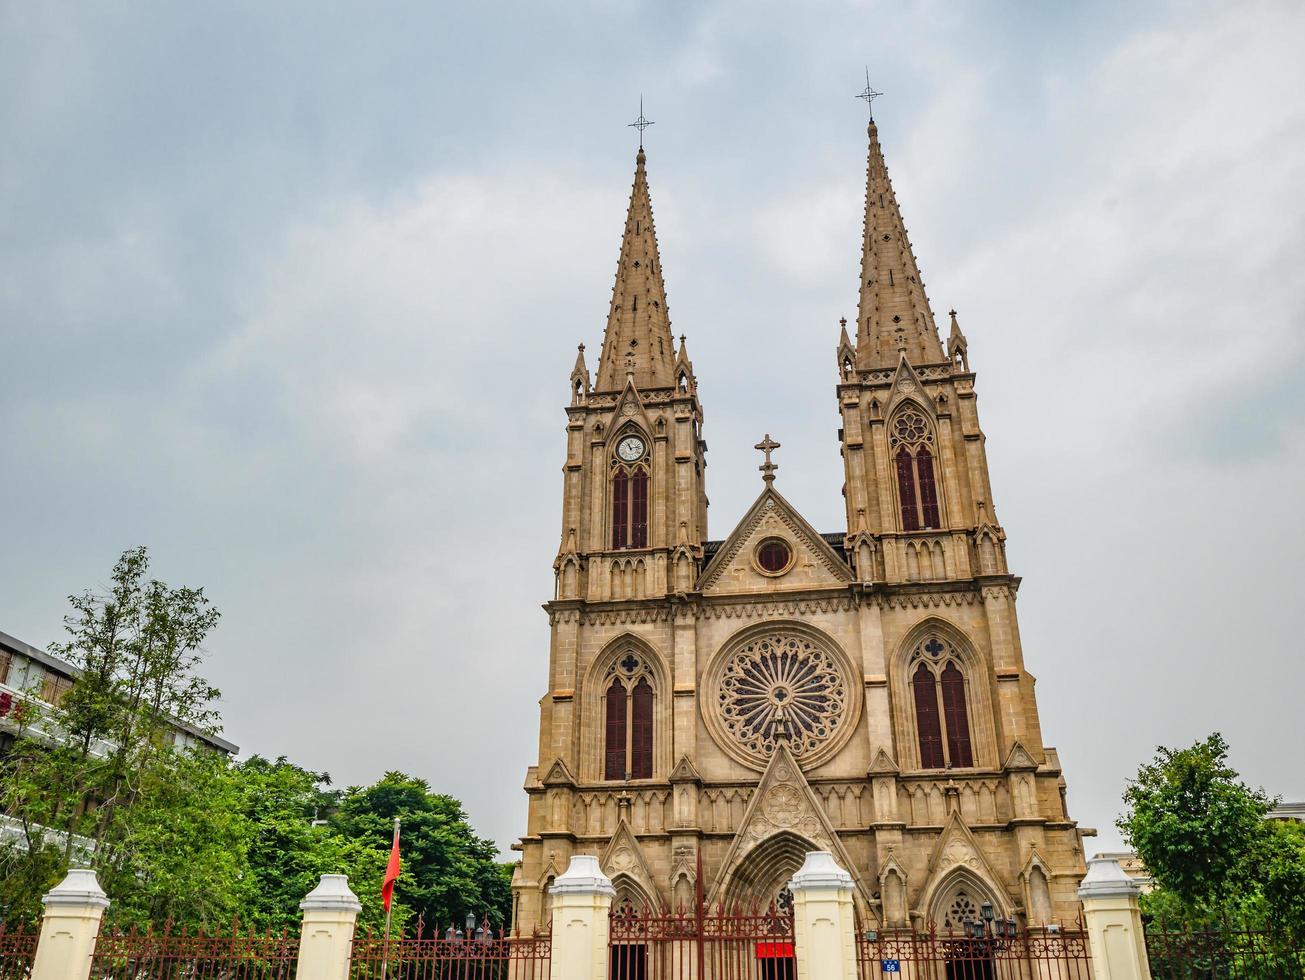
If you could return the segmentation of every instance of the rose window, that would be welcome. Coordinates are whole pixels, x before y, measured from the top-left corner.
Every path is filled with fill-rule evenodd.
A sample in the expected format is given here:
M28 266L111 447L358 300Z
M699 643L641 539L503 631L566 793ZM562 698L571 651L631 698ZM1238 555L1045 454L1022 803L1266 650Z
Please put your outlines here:
M751 756L763 760L771 758L779 740L787 738L790 750L798 759L817 752L841 734L847 722L848 686L844 672L831 654L806 636L773 632L756 638L739 648L724 665L718 685L720 717L726 736Z
M922 441L932 442L929 426L925 419L919 412L908 410L899 414L893 421L892 432L892 445L913 445Z
M955 896L946 911L943 924L945 928L958 930L963 928L966 923L979 921L981 914L980 906L962 889Z

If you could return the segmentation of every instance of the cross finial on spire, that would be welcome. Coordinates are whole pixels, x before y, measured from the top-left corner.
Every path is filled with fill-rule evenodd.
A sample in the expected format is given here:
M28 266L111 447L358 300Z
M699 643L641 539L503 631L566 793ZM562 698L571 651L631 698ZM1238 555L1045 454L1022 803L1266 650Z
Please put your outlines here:
M775 480L774 471L778 468L778 464L771 463L771 454L773 450L780 448L781 444L771 439L767 432L761 442L755 445L754 448L763 452L765 461L759 468L763 475L763 481L769 485Z
M883 93L873 89L870 83L867 65L866 70L866 83L865 90L856 96L858 99L862 99L866 101L871 121L873 121L873 108L872 104L875 98L880 97Z
M639 117L627 126L635 128L639 131L639 149L643 149L642 139L644 130L656 123L645 118L643 109L642 94L640 97L640 108Z

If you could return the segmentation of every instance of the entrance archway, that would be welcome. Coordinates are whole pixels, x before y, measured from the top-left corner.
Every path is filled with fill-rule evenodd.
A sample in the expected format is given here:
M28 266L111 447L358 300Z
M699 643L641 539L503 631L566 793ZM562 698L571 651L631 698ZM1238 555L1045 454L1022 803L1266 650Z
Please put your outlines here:
M801 868L807 852L819 849L808 840L794 833L783 831L772 836L758 844L745 856L726 883L723 893L725 907L732 912L763 911L773 903L778 904L792 876Z

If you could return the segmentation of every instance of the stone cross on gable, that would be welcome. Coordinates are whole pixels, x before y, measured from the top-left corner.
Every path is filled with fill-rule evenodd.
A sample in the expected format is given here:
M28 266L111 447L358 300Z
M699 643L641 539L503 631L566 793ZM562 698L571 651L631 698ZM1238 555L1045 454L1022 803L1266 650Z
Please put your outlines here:
M765 461L759 468L763 475L763 479L769 486L775 479L774 471L778 468L778 464L771 463L771 451L780 448L781 444L771 439L767 432L761 442L755 445L754 448L763 452Z

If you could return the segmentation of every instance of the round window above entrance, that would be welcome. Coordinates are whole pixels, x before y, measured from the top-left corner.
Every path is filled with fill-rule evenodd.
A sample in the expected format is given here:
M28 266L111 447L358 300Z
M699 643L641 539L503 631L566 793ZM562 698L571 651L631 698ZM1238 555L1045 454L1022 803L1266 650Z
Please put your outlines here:
M778 576L787 572L793 563L793 553L788 543L780 538L773 537L765 540L758 546L755 552L755 558L758 568L765 574Z

